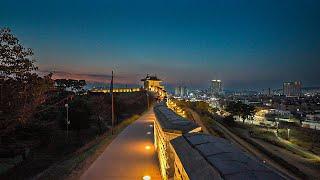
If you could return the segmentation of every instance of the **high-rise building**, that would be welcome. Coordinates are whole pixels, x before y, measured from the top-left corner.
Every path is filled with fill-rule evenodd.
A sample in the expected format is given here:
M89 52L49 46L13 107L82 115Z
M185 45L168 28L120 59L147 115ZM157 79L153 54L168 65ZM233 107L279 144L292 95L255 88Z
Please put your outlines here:
M283 95L285 95L287 97L297 97L301 96L301 92L302 84L300 81L295 81L293 82L284 82L283 85Z
M178 97L180 96L180 87L175 87L175 96Z
M186 91L184 90L187 89L183 86L181 86L180 89L180 97L184 97L186 95Z
M187 97L189 92L188 93L188 89L184 86L177 86L179 87L175 87L175 94L173 94L177 97L183 97L181 98L186 97Z
M214 94L221 94L222 92L222 81L220 80L211 80L211 86L210 90L211 88L211 93Z

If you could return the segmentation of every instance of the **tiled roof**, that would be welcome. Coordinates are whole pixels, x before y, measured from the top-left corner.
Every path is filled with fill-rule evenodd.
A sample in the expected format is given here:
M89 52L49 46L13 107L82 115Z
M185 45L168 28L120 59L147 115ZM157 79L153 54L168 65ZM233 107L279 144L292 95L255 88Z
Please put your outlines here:
M151 80L158 81L162 81L158 78L156 77L158 76L151 76L147 75L146 78L142 79L140 80L142 81Z

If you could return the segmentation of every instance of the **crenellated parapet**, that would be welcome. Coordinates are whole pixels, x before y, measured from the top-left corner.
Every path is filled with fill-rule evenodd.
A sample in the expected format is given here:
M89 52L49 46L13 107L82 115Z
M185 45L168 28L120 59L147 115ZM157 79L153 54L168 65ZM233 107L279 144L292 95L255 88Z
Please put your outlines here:
M154 144L158 156L162 178L162 179L189 180L228 179L283 179L282 176L277 173L254 158L248 155L225 139L201 133L201 128L196 123L176 114L174 111L167 107L166 102L162 102L155 105L154 110L156 118L154 122Z
M212 136L207 134L197 133L187 133L170 141L171 148L173 152L175 168L174 179L179 180L197 180L220 179L232 179L236 180L241 179L270 179L274 180L283 179L280 175L260 162L256 159L248 155L225 139Z
M162 178L166 180L174 177L174 156L172 151L170 148L170 140L179 137L186 133L195 132L200 132L202 128L193 122L178 115L173 111L167 107L166 103L163 102L158 104L154 107L154 110L156 118L154 124L154 143L158 156Z

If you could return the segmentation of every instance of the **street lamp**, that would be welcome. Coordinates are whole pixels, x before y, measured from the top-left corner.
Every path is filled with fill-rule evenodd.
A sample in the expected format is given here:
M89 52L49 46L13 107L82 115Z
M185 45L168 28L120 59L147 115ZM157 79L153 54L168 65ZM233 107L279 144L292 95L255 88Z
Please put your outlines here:
M68 115L69 117L68 113L69 115L68 110L69 112L69 105L67 104L65 104L66 111L67 113L66 114L67 116L66 117L67 131L67 139L68 137L68 127L70 123L69 119Z
M278 134L279 122L277 120L276 125L276 129L277 127L276 131Z
M147 100L147 108L148 110L150 105L149 104L149 96L148 92L146 92Z

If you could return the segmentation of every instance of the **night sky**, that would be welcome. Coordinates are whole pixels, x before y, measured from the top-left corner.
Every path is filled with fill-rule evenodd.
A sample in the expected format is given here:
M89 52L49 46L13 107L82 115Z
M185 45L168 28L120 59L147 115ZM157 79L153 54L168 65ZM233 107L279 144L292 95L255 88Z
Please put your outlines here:
M113 68L119 83L130 84L139 83L140 79L148 73L157 75L170 85L182 84L195 87L208 87L211 79L219 79L223 80L225 88L234 89L241 89L281 88L282 82L292 80L301 80L305 86L320 86L320 0L227 0L162 0L154 1L150 0L80 1L53 0L49 2L41 0L0 0L0 27L9 27L25 46L33 49L41 72L56 71L56 77L83 78L93 81L107 81Z

